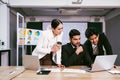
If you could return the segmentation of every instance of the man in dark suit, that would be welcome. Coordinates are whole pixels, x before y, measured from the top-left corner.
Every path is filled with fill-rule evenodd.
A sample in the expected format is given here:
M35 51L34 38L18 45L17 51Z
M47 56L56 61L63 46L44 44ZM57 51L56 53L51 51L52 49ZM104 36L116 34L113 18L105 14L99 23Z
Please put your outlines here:
M94 61L96 56L98 55L102 55L106 54L109 55L113 54L112 51L111 45L110 44L107 38L104 33L99 33L96 29L91 27L92 28L88 28L85 33L86 36L88 40L86 40L86 42L84 44L85 48L86 46L87 52L90 56L92 61L93 63Z
M62 46L62 64L66 66L71 66L82 65L91 66L91 62L92 63L90 58L88 54L86 52L84 47L82 47L84 46L80 44L80 38L81 40L80 36L80 32L78 30L74 29L73 29L69 32L70 42L71 43L68 43Z

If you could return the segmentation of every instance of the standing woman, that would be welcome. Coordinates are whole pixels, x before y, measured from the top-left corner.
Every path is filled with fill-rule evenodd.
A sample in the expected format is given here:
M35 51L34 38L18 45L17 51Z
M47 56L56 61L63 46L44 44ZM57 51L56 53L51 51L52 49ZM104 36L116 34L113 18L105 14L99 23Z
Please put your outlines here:
M62 42L62 36L63 24L61 20L57 19L53 19L51 23L51 28L50 30L46 30L42 32L41 31L41 35L40 38L36 47L32 53L32 55L38 56L40 60L41 65L50 65L50 64L59 66L60 68L61 64L61 47L60 42Z

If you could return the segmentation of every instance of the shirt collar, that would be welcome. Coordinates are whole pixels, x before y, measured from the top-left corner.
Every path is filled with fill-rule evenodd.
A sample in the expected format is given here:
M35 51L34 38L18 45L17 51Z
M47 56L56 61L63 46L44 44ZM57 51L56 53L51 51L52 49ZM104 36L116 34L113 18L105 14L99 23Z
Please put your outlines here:
M71 43L71 45L74 49L76 47Z
M98 47L97 46L97 45L92 44L92 48Z

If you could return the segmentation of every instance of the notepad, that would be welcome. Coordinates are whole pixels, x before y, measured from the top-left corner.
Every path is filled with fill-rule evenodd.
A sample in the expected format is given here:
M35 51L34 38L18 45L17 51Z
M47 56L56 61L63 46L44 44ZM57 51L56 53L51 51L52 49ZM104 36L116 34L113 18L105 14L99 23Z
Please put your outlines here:
M66 72L79 73L85 73L86 71L85 70L75 69L65 69L61 72Z
M110 70L107 72L114 74L120 74L120 70Z

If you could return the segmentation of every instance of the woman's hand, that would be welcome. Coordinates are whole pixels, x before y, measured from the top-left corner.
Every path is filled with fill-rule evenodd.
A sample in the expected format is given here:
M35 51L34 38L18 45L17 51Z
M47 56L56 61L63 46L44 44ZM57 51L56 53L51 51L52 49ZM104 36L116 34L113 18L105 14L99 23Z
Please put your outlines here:
M61 64L57 64L57 67L64 68L65 66Z
M51 48L51 50L54 54L55 53L59 50L60 50L61 46L57 44L55 45Z

